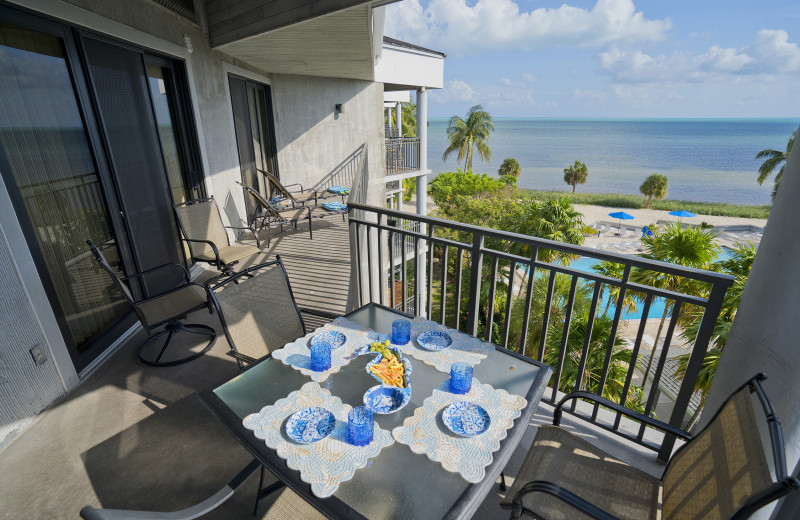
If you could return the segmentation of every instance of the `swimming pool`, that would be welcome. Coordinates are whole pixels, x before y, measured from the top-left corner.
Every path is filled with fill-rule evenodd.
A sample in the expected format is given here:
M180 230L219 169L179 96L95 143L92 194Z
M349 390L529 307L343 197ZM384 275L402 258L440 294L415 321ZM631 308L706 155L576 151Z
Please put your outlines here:
M569 264L569 267L585 272L593 273L592 266L599 264L599 259L588 257L581 257ZM661 318L667 302L662 298L654 298L652 302L648 315L649 318ZM623 319L627 320L634 319L642 319L644 302L637 302L637 311L623 312ZM609 297L607 289L598 304L598 312L602 312L606 307ZM731 255L731 251L727 249L723 249L718 258L718 260L728 259ZM613 302L609 308L608 315L613 317L615 310L615 302Z

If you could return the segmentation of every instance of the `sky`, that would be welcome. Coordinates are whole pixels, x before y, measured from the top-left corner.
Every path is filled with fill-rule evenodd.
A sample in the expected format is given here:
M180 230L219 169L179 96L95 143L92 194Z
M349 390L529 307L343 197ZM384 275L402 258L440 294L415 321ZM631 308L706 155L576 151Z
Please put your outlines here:
M470 107L479 103L495 117L747 118L799 117L800 111L800 3L796 0L608 0L564 2L532 0L405 0L386 6L385 35L446 53L443 89L429 91L428 115L432 118L466 114Z

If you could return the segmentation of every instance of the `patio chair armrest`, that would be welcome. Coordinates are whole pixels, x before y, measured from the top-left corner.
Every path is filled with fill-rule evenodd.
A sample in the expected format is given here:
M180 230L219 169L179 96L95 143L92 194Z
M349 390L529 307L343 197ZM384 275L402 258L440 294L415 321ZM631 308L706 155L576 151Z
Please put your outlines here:
M165 268L170 267L176 267L182 270L185 280L188 284L190 281L190 276L188 271L184 265L173 263L167 263L141 272L121 278L121 280L125 281L136 278L142 277Z
M301 183L294 183L293 184L283 185L284 187L288 189L290 187L295 186L299 186L300 188L299 193L303 193L305 191Z
M252 232L257 242L257 247L260 248L260 238L257 231L256 231L255 227L251 226L243 226L245 227L237 226L223 226L226 228L235 229L239 229L243 230L246 229Z
M153 512L97 509L86 505L79 513L84 520L136 520L140 519L163 520L191 520L199 517L214 509L231 497L237 489L260 465L257 460L253 460L244 468L227 484L209 498L191 507L178 511L166 513L162 512Z
M553 424L559 427L562 415L562 408L567 401L578 399L586 399L594 402L599 405L607 407L617 412L673 435L689 441L692 437L690 433L666 423L652 418L624 407L619 404L588 391L576 391L568 394L561 399L556 406L553 413Z
M235 359L244 363L248 364L252 363L256 361L256 359L246 355L240 353L232 349L225 353L231 357Z
M204 243L210 245L215 255L217 264L220 262L218 249L214 242L208 240L194 239L184 238L185 241L190 242Z
M612 515L568 490L556 484L546 481L538 480L529 482L522 486L513 499L511 519L518 520L521 516L523 508L522 503L522 498L527 495L533 493L546 493L558 499L589 516L598 520L618 520L618 518Z
M337 318L342 317L342 315L325 311L318 310L301 307L298 308L301 313L306 313L312 315L320 316L321 317L333 319Z

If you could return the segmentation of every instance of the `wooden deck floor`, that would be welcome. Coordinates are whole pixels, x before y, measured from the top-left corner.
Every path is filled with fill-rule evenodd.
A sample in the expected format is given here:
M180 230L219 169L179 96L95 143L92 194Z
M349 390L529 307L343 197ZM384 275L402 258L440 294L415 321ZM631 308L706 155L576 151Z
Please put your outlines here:
M272 236L269 247L264 247L264 252L259 259L273 260L278 254L285 265L298 307L342 315L346 313L350 281L350 251L348 225L337 215L331 215L322 219L313 219L313 239L309 238L308 223L301 223L297 230L292 229ZM316 327L312 318L305 313L303 317L313 322L306 325L310 330ZM266 231L260 234L263 243L266 239Z

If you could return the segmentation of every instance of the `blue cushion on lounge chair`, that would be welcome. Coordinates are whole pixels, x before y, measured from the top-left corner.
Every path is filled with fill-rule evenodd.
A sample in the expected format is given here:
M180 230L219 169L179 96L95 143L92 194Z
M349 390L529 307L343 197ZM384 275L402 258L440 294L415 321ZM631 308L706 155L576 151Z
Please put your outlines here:
M322 207L328 210L333 211L343 211L347 210L347 205L337 201L331 202L326 202L322 204Z
M333 186L328 188L327 191L341 195L344 194L348 194L350 191L350 189L342 186Z

